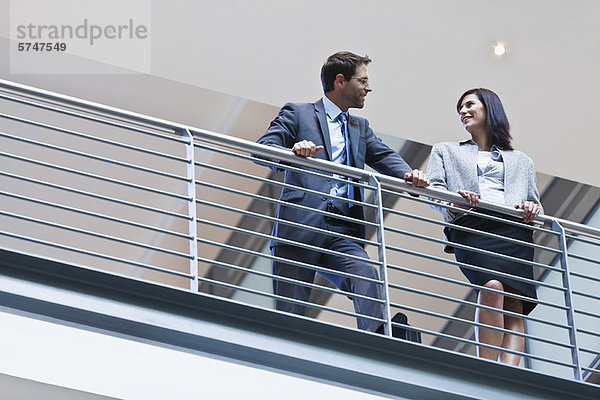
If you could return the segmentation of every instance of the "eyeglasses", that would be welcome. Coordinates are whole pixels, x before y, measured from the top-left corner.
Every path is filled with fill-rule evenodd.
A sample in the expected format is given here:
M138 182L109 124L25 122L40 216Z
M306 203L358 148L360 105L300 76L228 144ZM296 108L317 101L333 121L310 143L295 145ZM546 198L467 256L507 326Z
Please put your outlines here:
M355 79L362 83L365 86L369 86L369 82L368 78L364 78L352 76L351 79Z

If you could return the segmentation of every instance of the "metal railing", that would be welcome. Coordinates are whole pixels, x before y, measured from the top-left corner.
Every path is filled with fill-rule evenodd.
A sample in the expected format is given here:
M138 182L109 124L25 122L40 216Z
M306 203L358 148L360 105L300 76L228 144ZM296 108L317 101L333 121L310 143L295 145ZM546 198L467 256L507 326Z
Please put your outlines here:
M479 270L483 268L455 261L442 251L441 229L450 227L489 237L496 235L445 223L429 207L435 205L519 226L556 238L550 246L504 239L511 243L532 247L536 252L554 255L551 263L530 262L477 249L469 250L522 263L544 272L540 281L499 273L495 275L537 285L539 301L536 310L526 317L526 352L517 352L528 367L581 381L597 373L600 344L598 302L600 229L547 216L539 216L532 226L504 218L520 216L521 211L482 201L477 210L466 211L453 205L467 205L459 194L428 188L417 189L396 178L320 160L295 157L290 151L96 104L0 80L0 141L2 148L0 229L1 247L180 288L272 309L275 300L306 306L306 315L327 322L353 327L356 318L379 322L390 337L395 326L421 333L424 345L436 346L440 339L453 343L452 351L472 354L474 346L499 347L477 343L470 332L459 336L443 329L450 322L507 332L511 331L475 322L455 312L459 307L495 309L473 303L473 290L494 292L525 301L527 297L476 286L463 278L457 267ZM271 274L269 263L280 259L267 250L274 221L342 239L349 236L276 219L275 208L282 205L364 226L368 238L356 239L373 259L364 261L378 269L380 279L351 275L303 260L285 261L296 267L381 286L382 298L371 298L341 290L321 280L309 283ZM366 201L350 201L365 209L365 221L278 200L281 189L293 189L328 200L331 195L285 184L265 166L312 175L315 179L342 179L334 176L351 177L364 192ZM299 285L313 290L308 301L273 295L272 280ZM357 315L346 297L380 304L384 311L382 316ZM337 257L354 257L347 254L279 238L279 242ZM391 316L399 310L409 315L410 327L391 323ZM505 217L492 216L481 211L500 213ZM518 313L502 311L505 315L521 317Z

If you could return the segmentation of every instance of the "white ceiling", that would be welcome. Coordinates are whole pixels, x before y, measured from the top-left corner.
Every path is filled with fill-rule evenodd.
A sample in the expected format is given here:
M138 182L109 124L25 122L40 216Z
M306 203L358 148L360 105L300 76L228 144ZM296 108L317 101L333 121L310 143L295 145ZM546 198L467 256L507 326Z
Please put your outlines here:
M600 142L595 115L600 105L597 93L600 88L600 0L492 0L476 1L454 0L228 0L223 1L155 0L145 2L151 5L152 75L189 85L277 106L289 101L313 101L321 96L319 72L323 60L334 51L347 50L369 55L373 60L369 72L374 90L360 114L367 116L376 131L428 144L467 137L459 122L454 109L455 101L464 90L479 86L488 87L497 92L503 100L513 127L514 145L531 156L539 172L600 186L595 159ZM492 55L489 48L498 39L511 45L509 51L502 59ZM185 100L170 93L169 107L179 108ZM2 36L9 37L7 13L3 12ZM8 74L5 78L27 83L28 76ZM7 11L8 0L0 0L0 10ZM45 81L51 89L53 76L46 76ZM121 94L116 86L103 89ZM136 93L130 93L129 103L134 104Z
M600 132L594 116L600 107L600 0L494 0L476 1L454 0L343 0L309 0L197 1L153 1L153 74L269 104L280 105L287 101L312 101L320 96L319 70L324 58L337 50L349 50L371 56L370 76L374 90L361 113L369 118L375 130L429 144L467 137L458 120L454 107L459 94L472 87L489 87L501 96L512 124L515 145L532 157L540 172L600 186L595 159L600 145ZM492 55L489 48L498 39L511 45L509 51L502 59Z

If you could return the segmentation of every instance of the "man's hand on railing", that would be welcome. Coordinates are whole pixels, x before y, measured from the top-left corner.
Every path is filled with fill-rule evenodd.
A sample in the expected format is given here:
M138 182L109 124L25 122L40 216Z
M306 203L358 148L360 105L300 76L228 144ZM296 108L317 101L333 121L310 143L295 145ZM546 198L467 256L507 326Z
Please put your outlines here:
M404 180L408 182L411 182L413 187L426 187L429 185L430 181L429 177L422 171L415 168L411 173L405 173Z
M311 141L303 140L303 141L295 143L292 148L292 152L298 156L303 157L311 157L324 149L324 146L317 146Z
M541 209L539 205L531 201L527 201L522 204L515 204L515 208L523 210L523 222L528 223L534 221L540 213Z

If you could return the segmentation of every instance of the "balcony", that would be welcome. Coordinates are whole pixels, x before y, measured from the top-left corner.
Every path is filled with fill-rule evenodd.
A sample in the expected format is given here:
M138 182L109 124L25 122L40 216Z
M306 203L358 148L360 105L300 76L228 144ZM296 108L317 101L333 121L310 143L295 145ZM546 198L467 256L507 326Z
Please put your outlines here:
M525 348L519 368L476 358L473 334L474 290L479 288L462 278L456 261L443 252L442 228L446 226L429 207L437 200L461 204L459 195L432 189L414 189L399 179L313 159L299 159L289 152L236 138L7 82L0 82L2 104L0 138L2 145L0 233L0 303L6 313L119 336L160 347L172 347L210 359L216 357L239 366L238 375L246 365L276 374L280 378L262 377L264 383L292 375L300 380L291 387L334 390L334 396L455 399L462 398L599 398L600 339L597 289L600 278L598 192L590 188L593 203L582 224L548 215L539 217L534 226L536 259L533 263L540 304L526 319ZM268 246L282 184L280 174L271 172L265 165L327 177L332 173L354 178L365 192L367 240L362 241L382 279L372 282L384 288L384 299L370 299L384 304L383 335L356 330L356 317L347 294L321 279L313 284L306 317L275 311ZM400 311L409 316L410 329L421 334L422 344L392 338L391 316ZM518 211L484 202L480 208L518 217ZM330 272L322 266L298 262L301 267ZM266 390L262 398L277 396ZM241 377L223 376L224 382Z

